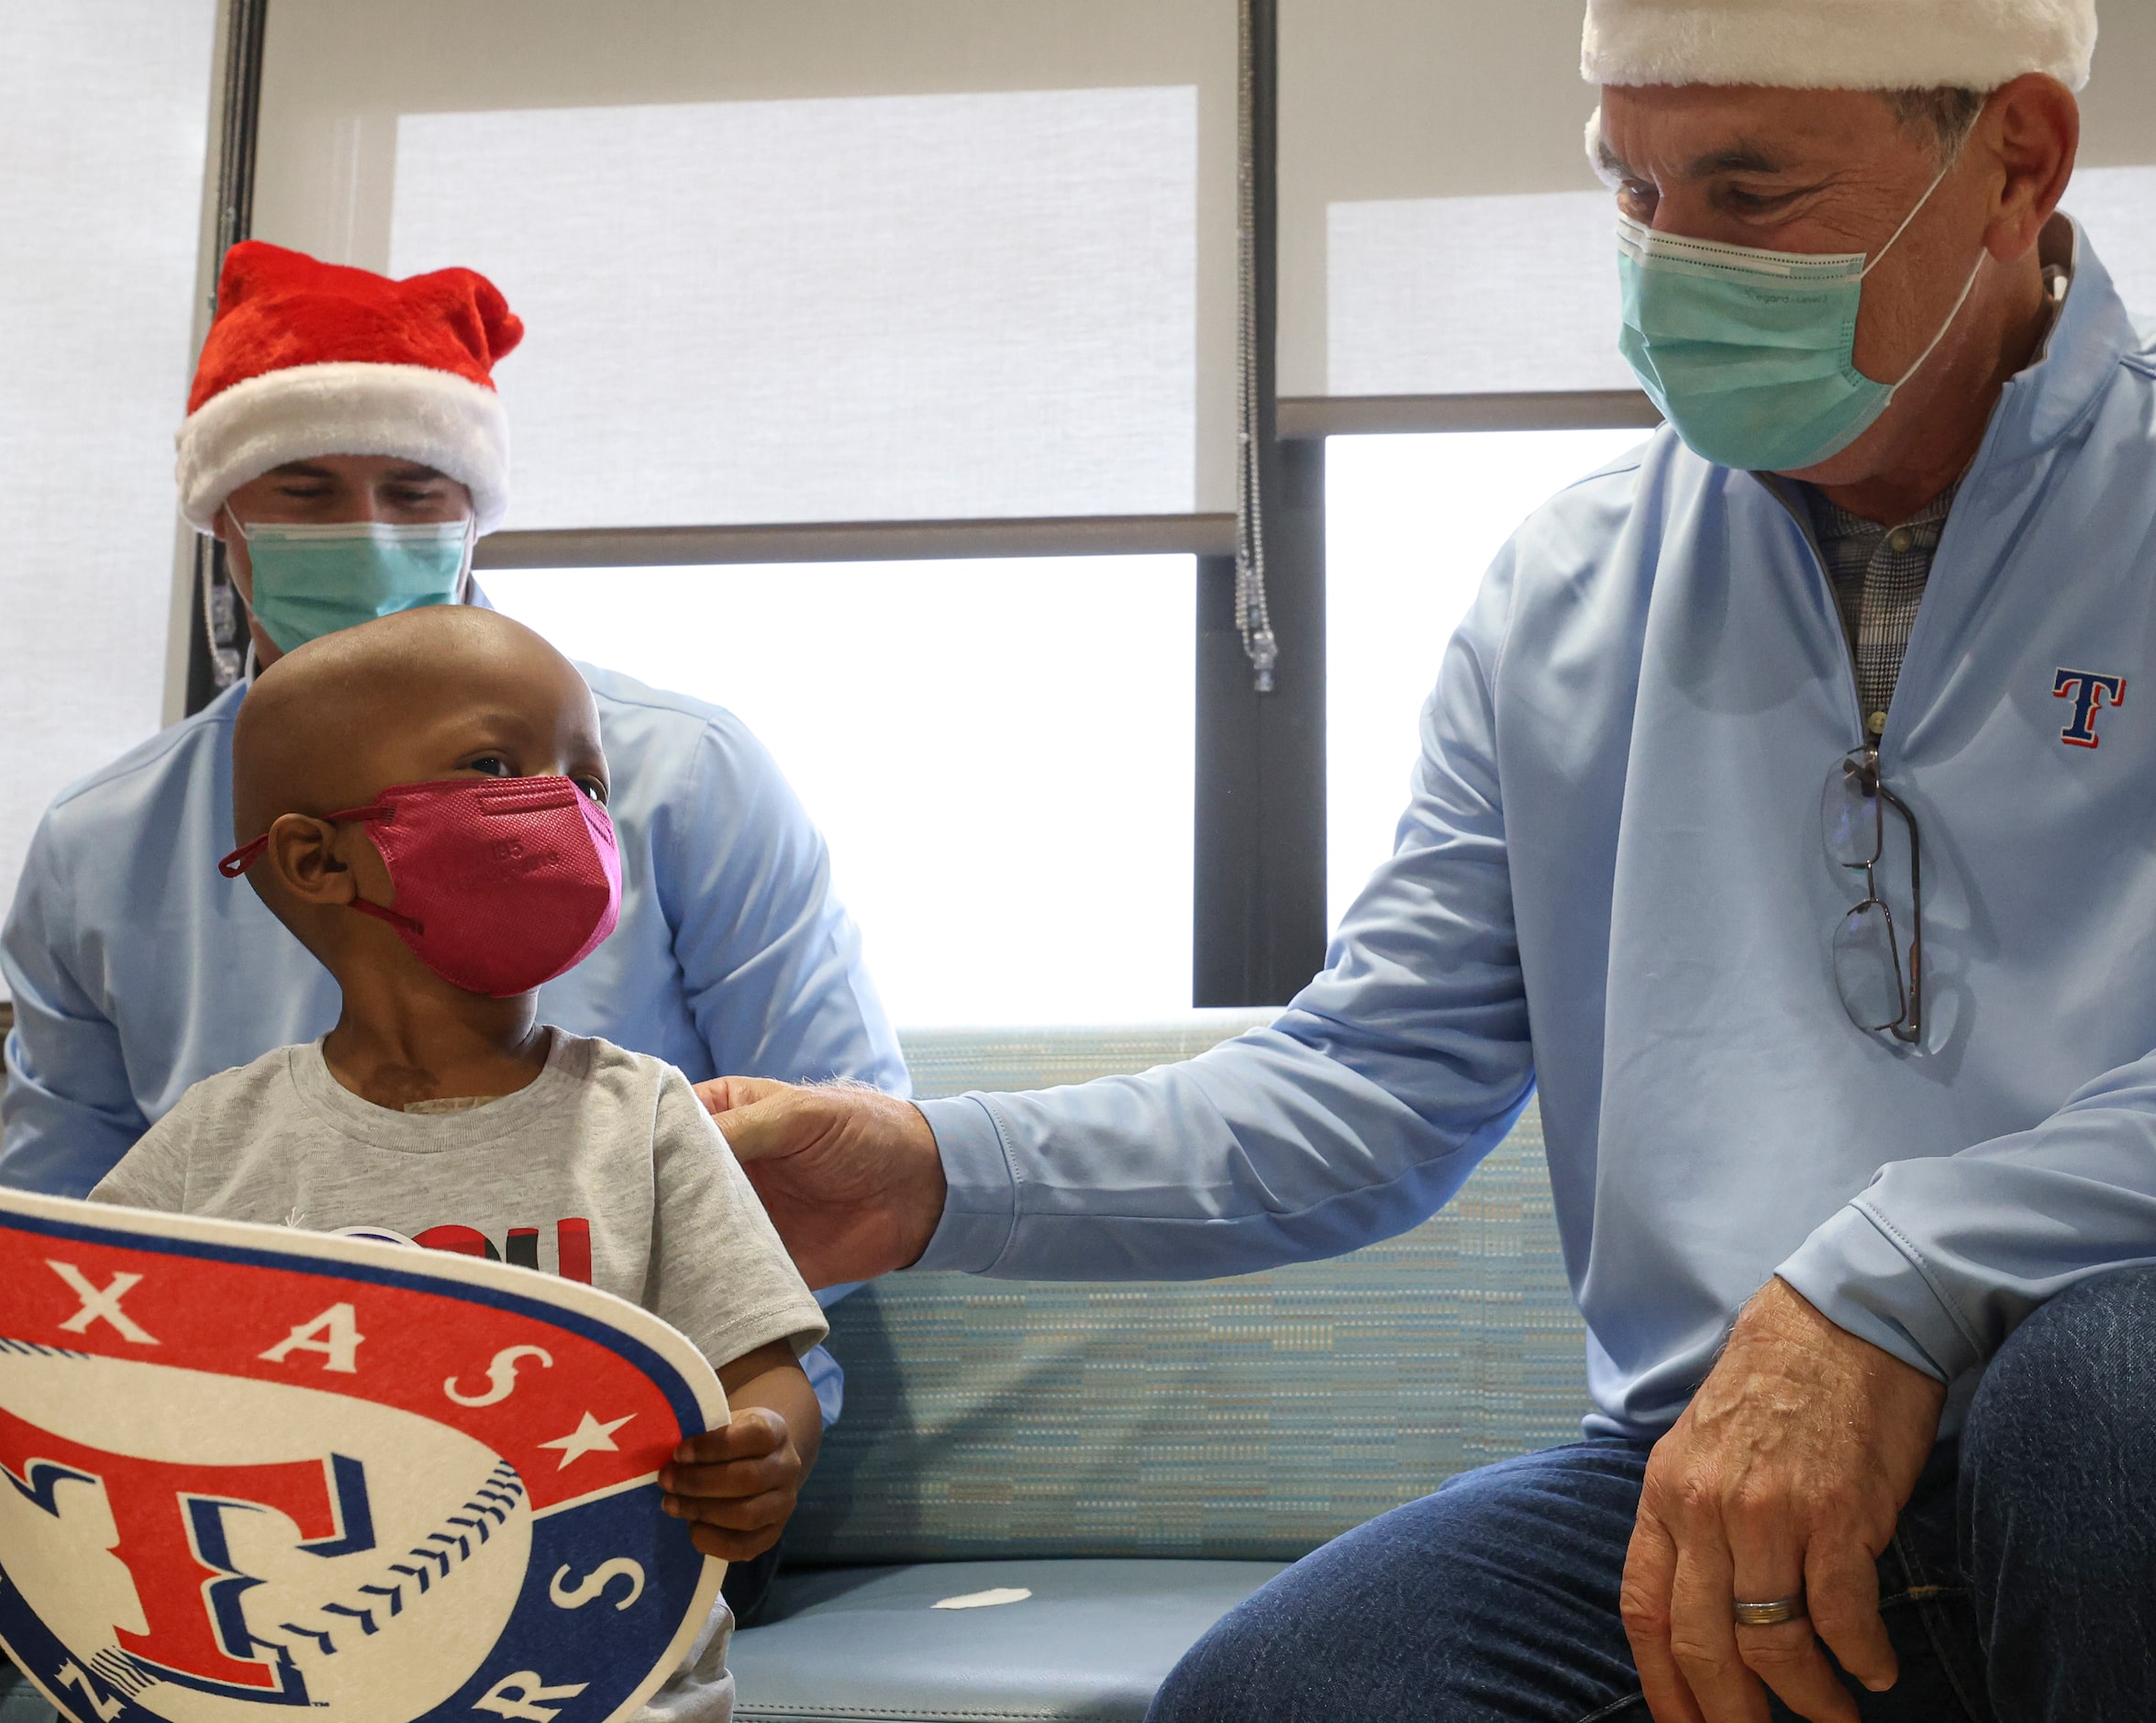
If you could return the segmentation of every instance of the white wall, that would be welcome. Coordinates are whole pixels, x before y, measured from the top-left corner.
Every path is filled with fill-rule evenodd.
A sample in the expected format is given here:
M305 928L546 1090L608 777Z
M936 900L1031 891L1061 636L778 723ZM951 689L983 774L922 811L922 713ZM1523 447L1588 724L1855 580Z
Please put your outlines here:
M0 895L10 900L35 821L59 789L153 733L161 721L175 538L172 435L183 414L188 375L216 19L215 0L0 0L0 229L10 236L7 268L0 271L0 513L7 547L0 563L0 728L6 741L8 793L0 802Z

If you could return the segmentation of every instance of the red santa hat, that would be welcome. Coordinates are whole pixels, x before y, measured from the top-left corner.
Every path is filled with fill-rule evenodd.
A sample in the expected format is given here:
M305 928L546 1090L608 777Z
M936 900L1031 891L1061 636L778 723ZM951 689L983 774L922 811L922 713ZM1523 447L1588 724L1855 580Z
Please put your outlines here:
M2097 32L2095 0L1588 0L1583 47L1583 76L1600 85L1707 84L1884 90L1959 87L1988 92L2028 72L2049 73L2076 91L2087 84Z
M499 526L507 506L508 444L506 414L492 381L492 366L520 341L524 328L493 283L473 271L455 267L398 281L259 241L231 247L222 263L216 316L204 347L178 442L178 479L183 517L206 533L231 491L285 462L334 454L396 456L434 468L471 489L480 533Z

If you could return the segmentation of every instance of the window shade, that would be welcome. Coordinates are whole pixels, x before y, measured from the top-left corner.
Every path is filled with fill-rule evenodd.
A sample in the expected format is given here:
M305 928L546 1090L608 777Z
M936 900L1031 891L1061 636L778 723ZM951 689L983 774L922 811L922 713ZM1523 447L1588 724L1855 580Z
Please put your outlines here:
M77 0L60 7L12 0L0 7L0 227L16 238L0 292L0 517L7 520L8 553L0 562L0 732L6 737L11 792L0 812L0 893L10 898L37 818L55 792L154 732L161 716L176 528L172 436L183 411L190 362L216 17L214 0Z
M360 9L319 0L272 0L267 34L256 233L324 255L400 274L457 262L493 275L530 327L526 344L497 372L517 437L512 528L550 528L1161 514L1225 511L1233 498L1234 0L1113 0L1076 15L1046 0L809 0L792 6L670 0L604 11L575 0L394 0Z
M1583 0L1507 0L1501 6L1452 0L1280 0L1280 390L1284 396L1455 394L1629 387L1628 374L1610 367L1616 300L1609 204L1585 161L1581 137L1596 95L1577 72Z
M1327 393L1337 395L1431 395L1632 388L1637 385L1614 340L1619 312L1610 195L1600 190L1339 203L1328 209Z
M1499 6L1459 0L1281 0L1281 394L1290 396L1435 395L1628 389L1636 385L1615 349L1617 309L1612 202L1587 167L1581 135L1597 95L1577 74L1583 0L1510 0ZM2156 78L2156 8L2108 6L2092 83L2084 98L2083 162L2066 199L2135 308L2156 313L2156 115L2145 94Z

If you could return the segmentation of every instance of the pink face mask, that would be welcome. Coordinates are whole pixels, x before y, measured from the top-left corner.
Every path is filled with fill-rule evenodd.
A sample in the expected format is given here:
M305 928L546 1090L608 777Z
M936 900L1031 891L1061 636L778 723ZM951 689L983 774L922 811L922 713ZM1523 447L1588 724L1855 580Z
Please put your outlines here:
M459 779L391 786L368 806L330 814L331 822L365 821L392 880L395 908L356 898L350 907L388 923L424 962L457 988L498 998L528 992L575 966L615 929L620 910L621 875L616 835L608 815L567 777ZM233 851L218 864L228 879L243 874L268 845L266 835Z

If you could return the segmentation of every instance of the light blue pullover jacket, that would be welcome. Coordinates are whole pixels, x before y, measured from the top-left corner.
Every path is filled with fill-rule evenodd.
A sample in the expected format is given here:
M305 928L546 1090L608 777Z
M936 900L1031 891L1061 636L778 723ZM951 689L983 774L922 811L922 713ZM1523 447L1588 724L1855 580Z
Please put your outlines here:
M1883 774L1920 821L1928 1001L1921 1050L1852 1027L1835 987L1829 937L1863 886L1826 855L1819 803L1830 769L1864 739L1845 636L1808 528L1761 478L1709 465L1668 432L1539 509L1501 555L1443 661L1397 845L1339 928L1327 967L1275 1024L1187 1063L1075 1088L928 1102L951 1192L923 1267L1031 1277L1212 1276L1343 1251L1412 1227L1449 1199L1538 1086L1567 1267L1589 1328L1590 1429L1651 1438L1676 1417L1744 1300L1778 1272L1839 1325L1955 1386L1949 1428L1982 1366L2028 1311L2079 1277L2156 1256L2156 357L2137 339L2107 274L2084 246L2046 352L2007 386L1944 531L1882 743ZM2062 670L2125 678L2124 703L2096 714L2097 747L2066 743L2077 702L2053 694ZM1903 917L1906 865L1880 873Z
M82 1196L196 1080L328 1031L339 1014L337 984L244 884L223 880L215 862L232 847L231 730L243 689L236 688L59 796L35 833L0 949L18 1021L9 1041L0 1184ZM861 961L858 933L831 893L826 846L766 752L730 713L583 664L599 707L625 889L617 930L579 966L540 991L541 1019L670 1061L695 1082L726 1073L802 1080L848 1076L905 1094L904 1061ZM808 1362L828 1417L837 1416L839 1376L820 1351Z

